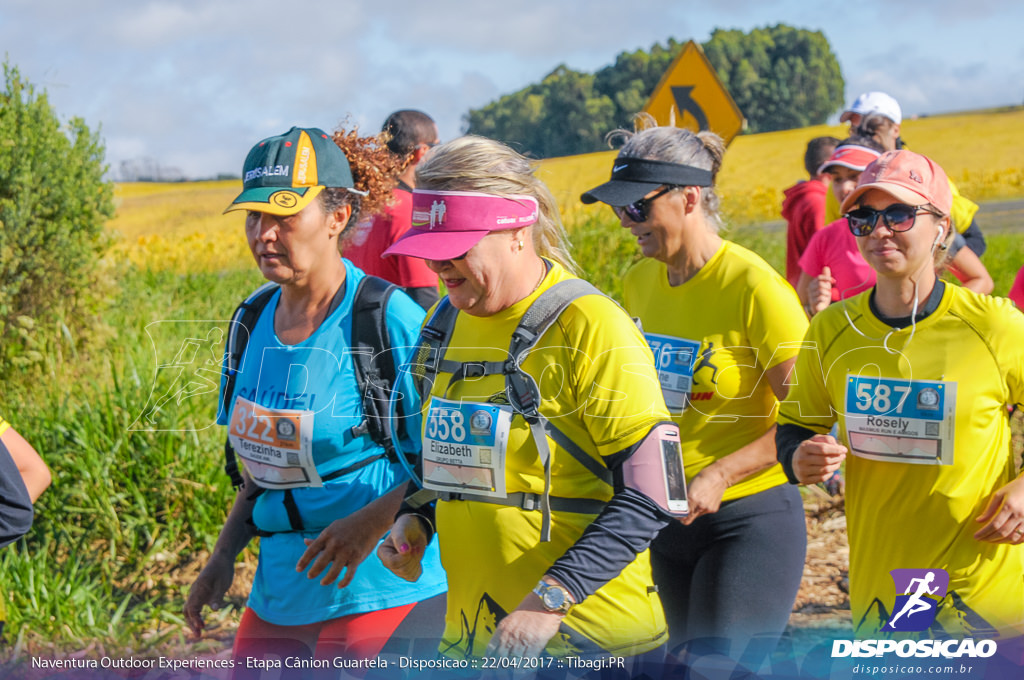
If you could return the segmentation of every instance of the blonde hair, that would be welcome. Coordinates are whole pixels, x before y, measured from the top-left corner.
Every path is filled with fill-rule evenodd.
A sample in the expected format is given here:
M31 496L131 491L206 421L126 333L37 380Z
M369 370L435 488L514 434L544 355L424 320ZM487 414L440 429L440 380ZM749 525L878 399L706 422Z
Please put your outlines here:
M712 175L712 187L700 187L702 210L712 231L716 233L721 229L720 200L713 186L724 158L725 144L721 137L710 131L695 133L687 129L670 126L658 126L650 114L640 114L635 118L635 131L619 129L608 134L606 138L610 142L620 138L626 140L619 151L619 157L626 157L662 161L686 165L710 171Z
M537 253L560 264L570 272L578 275L578 268L571 255L568 237L561 222L556 202L549 189L534 173L535 167L528 159L502 143L483 137L468 135L435 147L415 169L417 188L441 191L472 191L500 196L525 195L535 198L539 206L539 217L532 230L532 240Z

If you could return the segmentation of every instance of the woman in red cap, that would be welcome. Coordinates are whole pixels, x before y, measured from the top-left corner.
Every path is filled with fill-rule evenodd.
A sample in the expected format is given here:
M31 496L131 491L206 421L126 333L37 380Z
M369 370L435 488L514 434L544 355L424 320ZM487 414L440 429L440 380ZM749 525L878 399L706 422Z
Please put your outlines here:
M856 188L841 204L861 253L878 277L873 288L815 315L795 367L799 379L781 408L777 438L779 459L792 483L823 482L846 460L846 504L850 549L850 596L855 634L863 638L885 637L903 631L928 631L932 637L980 637L1020 635L1024 627L1024 483L1012 459L1006 404L1024 402L1024 319L1009 302L945 284L936 275L935 266L953 235L949 217L953 197L944 171L930 159L906 150L886 152L863 171ZM909 585L930 575L936 581L921 612L904 616L902 596L923 597ZM838 422L838 440L827 433Z
M813 235L799 262L801 271L796 290L809 317L813 316L833 302L851 297L873 286L875 281L875 272L865 261L858 250L855 238L849 231L846 218L841 217ZM872 137L853 136L841 143L820 169L832 176L831 189L839 204L855 190L861 172L886 150ZM938 260L939 270L949 268L965 287L980 293L991 293L993 286L992 280L983 264L969 248L964 248L965 242L961 235L955 234L951 244L941 246L945 257Z

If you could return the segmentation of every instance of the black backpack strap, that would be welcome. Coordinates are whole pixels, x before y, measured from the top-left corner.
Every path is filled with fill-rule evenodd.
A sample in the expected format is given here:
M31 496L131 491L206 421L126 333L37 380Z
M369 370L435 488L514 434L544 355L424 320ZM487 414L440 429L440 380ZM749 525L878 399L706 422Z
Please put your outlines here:
M386 315L388 300L398 286L376 277L366 275L360 282L355 293L352 312L352 356L357 382L362 398L364 420L350 431L355 438L368 433L372 440L384 449L390 460L397 461L398 454L392 438L392 425L389 415L391 391L397 380L397 372L388 331ZM397 435L401 438L405 436L405 419L399 414Z
M461 363L444 361L444 356L453 333L459 311L446 296L439 301L434 312L424 325L420 333L417 350L412 361L412 370L421 399L424 404L429 397L439 372L448 372L455 373L461 369Z
M245 350L260 314L280 285L271 282L260 287L237 307L232 317L225 352L225 382L218 408L218 419L222 414L226 418L230 411L232 397ZM224 450L225 462L225 471L231 479L232 486L237 489L242 485L243 479L239 470L234 449L226 437Z

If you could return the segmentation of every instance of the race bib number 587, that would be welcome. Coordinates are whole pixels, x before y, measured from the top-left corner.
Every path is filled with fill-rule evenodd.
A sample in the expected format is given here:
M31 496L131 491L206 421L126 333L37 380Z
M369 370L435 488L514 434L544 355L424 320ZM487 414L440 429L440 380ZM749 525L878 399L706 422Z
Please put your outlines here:
M847 432L852 453L865 458L882 461L937 465L949 465L953 464L956 393L956 383L941 381L908 380L855 376L847 376L845 418Z

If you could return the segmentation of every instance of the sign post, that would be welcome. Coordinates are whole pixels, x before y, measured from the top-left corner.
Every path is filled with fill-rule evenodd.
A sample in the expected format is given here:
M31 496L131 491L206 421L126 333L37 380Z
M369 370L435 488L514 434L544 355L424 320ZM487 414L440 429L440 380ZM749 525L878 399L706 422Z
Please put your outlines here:
M663 75L644 108L644 112L651 114L659 125L666 126L672 124L695 131L710 130L722 137L727 146L743 128L745 120L738 107L719 79L714 69L699 46L691 40L683 48Z

